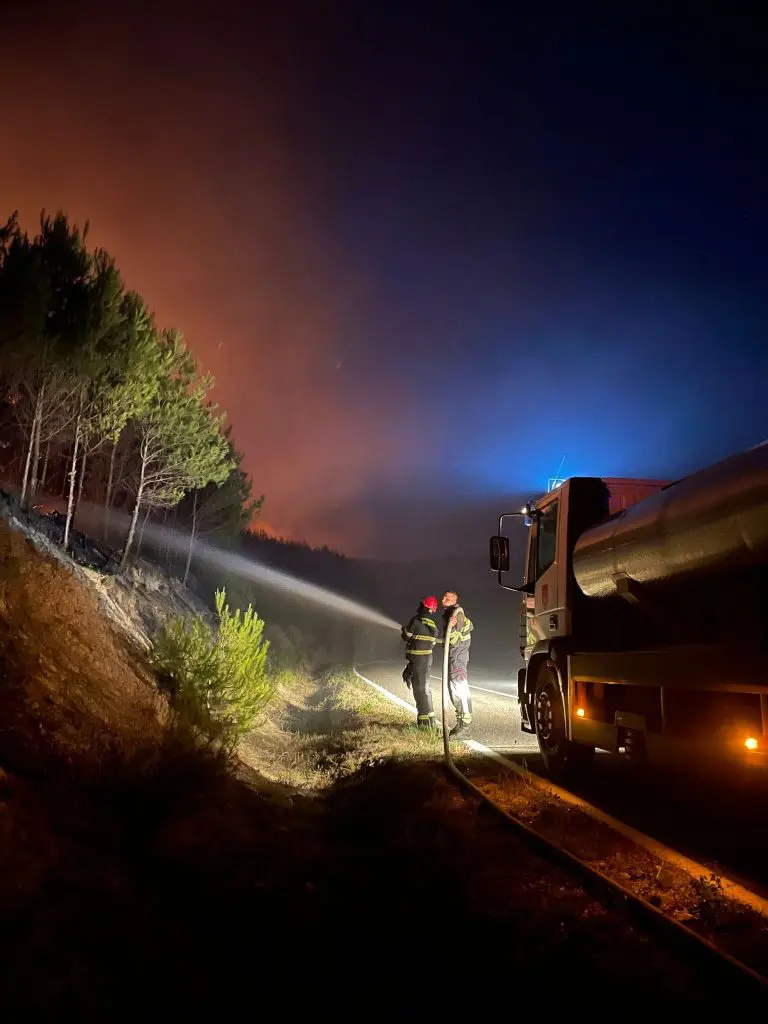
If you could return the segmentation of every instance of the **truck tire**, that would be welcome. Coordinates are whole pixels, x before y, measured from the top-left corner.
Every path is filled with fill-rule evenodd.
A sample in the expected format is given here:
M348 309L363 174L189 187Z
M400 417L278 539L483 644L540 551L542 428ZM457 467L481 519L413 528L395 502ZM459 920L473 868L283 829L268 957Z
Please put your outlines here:
M555 673L550 668L544 667L538 673L534 699L534 721L538 745L547 771L553 775L563 775L588 769L592 764L596 748L571 742L566 738L565 710L562 696Z

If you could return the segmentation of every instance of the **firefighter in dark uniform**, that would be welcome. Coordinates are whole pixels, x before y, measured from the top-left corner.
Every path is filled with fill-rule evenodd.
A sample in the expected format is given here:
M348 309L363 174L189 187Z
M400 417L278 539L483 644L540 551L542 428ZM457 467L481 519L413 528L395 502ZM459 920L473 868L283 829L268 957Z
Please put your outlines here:
M403 679L408 687L412 689L417 709L417 726L427 728L434 727L435 721L429 677L433 659L433 651L437 638L438 629L434 618L438 605L436 597L430 596L423 599L416 614L401 631L406 647L407 664L403 674Z
M451 631L449 643L449 670L448 687L450 697L456 711L456 724L450 731L449 736L456 736L467 731L472 721L472 703L468 680L468 666L473 624L458 602L458 595L454 592L446 592L442 599L444 627L446 634L450 625Z

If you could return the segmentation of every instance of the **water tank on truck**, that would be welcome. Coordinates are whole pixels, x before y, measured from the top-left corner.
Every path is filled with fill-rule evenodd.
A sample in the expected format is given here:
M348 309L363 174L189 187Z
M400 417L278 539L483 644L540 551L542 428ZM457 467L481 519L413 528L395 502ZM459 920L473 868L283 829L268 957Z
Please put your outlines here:
M630 597L657 592L666 585L683 587L714 575L722 579L735 578L740 572L768 564L768 444L762 444L682 479L594 527L587 529L576 541L573 552L573 573L581 592L589 598Z

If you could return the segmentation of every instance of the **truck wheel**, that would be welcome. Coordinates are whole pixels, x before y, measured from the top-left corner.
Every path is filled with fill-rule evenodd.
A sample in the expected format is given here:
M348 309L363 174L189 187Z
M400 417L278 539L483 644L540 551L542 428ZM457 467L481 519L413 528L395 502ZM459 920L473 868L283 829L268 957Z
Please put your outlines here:
M538 674L534 700L534 719L538 744L547 771L554 775L561 775L590 767L594 758L595 748L570 742L566 736L564 704L556 678L551 669L543 667Z
M626 730L623 740L624 750L624 758L634 764L639 766L646 765L648 760L647 755L646 740L645 733L632 730Z

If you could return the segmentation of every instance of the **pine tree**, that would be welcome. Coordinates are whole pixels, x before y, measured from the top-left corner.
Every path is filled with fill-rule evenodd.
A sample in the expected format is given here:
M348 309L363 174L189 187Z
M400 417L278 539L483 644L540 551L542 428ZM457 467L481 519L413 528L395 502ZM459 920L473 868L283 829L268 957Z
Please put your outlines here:
M224 481L233 467L221 421L214 407L206 404L205 397L212 384L212 378L198 378L195 361L176 332L167 332L161 342L161 363L157 389L143 413L133 424L137 470L133 510L121 564L125 566L131 549L141 508L173 507L180 501L186 490Z

